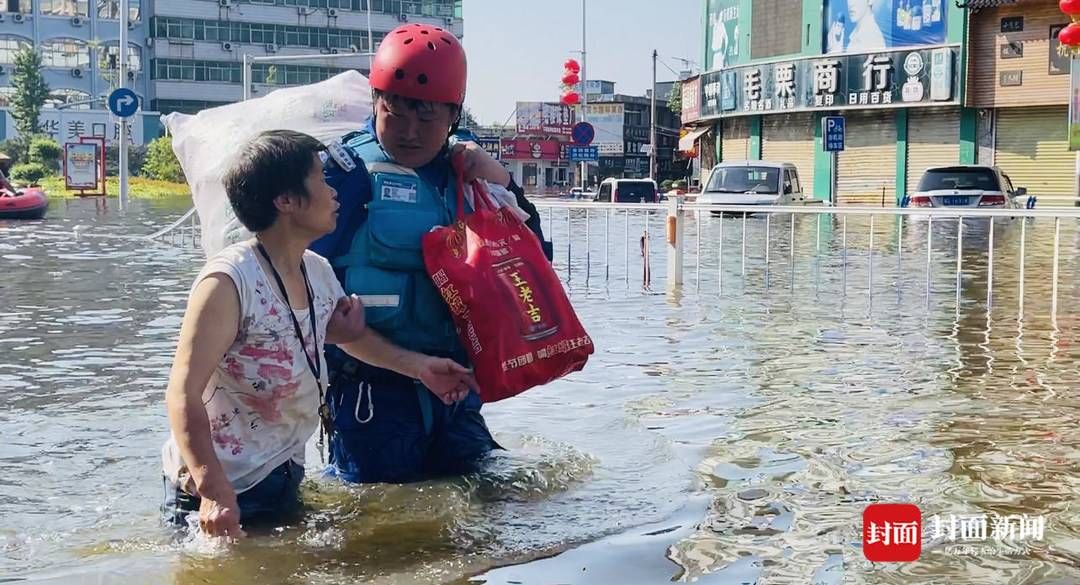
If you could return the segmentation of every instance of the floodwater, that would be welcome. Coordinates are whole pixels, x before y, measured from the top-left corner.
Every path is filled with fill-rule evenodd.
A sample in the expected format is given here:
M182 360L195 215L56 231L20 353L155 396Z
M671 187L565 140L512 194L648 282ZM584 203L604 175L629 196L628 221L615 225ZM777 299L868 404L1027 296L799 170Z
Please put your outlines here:
M1054 220L1005 220L996 224L993 285L988 287L987 222L967 222L958 243L955 221L905 221L899 248L896 220L877 216L872 245L868 218L796 221L793 253L790 218L694 218L688 225L685 287L666 295L660 218L651 221L651 287L643 287L639 219L593 213L574 212L569 228L576 236L568 251L564 210L543 223L555 235L558 267L599 350L583 373L484 409L498 440L511 449L477 475L416 485L347 487L319 478L319 454L309 446L305 522L224 548L197 535L176 538L157 522L162 492L159 450L168 433L163 394L187 288L199 267L199 252L136 239L180 216L188 201L134 202L126 213L88 201L56 202L46 222L0 223L0 519L0 582L232 584L307 583L764 583L1080 583L1080 370L1077 366L1078 232L1075 218L1061 221L1057 313L1052 315ZM862 511L870 503L914 502L921 508L925 542L918 562L870 563L861 552ZM965 550L933 530L934 518L1018 516L1045 526L1001 543L988 538ZM1023 226L1026 250L1023 320L1020 315L1018 249Z

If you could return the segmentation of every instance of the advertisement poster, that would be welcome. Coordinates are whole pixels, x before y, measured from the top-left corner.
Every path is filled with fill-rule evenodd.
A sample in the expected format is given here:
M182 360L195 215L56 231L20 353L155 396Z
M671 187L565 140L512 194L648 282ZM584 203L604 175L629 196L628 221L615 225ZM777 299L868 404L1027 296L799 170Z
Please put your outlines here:
M681 85L681 102L682 104L681 121L685 124L701 118L701 82L700 78L691 78L683 81Z
M611 104L588 104L587 109L587 120L594 126L595 136L592 145L598 147L602 156L622 155L624 150L624 104Z
M825 0L824 20L825 49L827 53L863 52L891 48L944 44L946 40L947 13L949 8L946 0Z
M535 102L517 102L516 118L517 122L517 132L521 134L570 136L576 120L574 111L572 107L557 103Z
M748 26L740 26L742 17L750 16L742 14L741 0L708 0L706 35L706 70L720 69L739 64L744 61L740 35L748 32Z
M65 160L65 180L67 189L96 189L98 185L98 146L91 143L66 143L64 152Z

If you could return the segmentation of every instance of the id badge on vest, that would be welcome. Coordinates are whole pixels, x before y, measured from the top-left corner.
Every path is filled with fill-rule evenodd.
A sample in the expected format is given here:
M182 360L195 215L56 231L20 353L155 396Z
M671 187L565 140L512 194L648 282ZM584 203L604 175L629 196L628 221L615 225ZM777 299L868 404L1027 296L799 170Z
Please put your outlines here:
M418 178L399 175L390 175L380 174L375 176L376 190L380 201L394 202L410 204L416 204L418 200Z

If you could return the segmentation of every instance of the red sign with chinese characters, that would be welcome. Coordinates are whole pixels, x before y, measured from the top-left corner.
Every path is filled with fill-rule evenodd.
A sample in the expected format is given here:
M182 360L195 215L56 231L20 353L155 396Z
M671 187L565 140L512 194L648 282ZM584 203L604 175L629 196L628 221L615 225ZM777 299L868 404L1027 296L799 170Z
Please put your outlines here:
M922 534L922 518L920 509L914 504L871 504L863 512L863 551L866 559L873 562L909 562L917 560L921 554Z
M553 140L533 140L516 139L502 141L502 160L561 160L563 143Z

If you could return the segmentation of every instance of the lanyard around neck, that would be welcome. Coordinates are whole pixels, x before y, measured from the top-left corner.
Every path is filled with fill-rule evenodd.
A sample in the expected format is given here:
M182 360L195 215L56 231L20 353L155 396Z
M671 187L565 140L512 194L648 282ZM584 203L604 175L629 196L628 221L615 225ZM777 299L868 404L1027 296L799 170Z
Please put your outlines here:
M257 242L257 248L269 265L273 276L280 290L293 324L296 334L300 341L309 369L314 377L319 391L320 405L323 401L323 390L321 377L322 365L318 342L313 294L305 266L301 259L301 271L304 281L308 302L308 308L311 330L314 341L315 357L314 362L308 351L303 333L291 305L287 290L269 255L261 242Z

